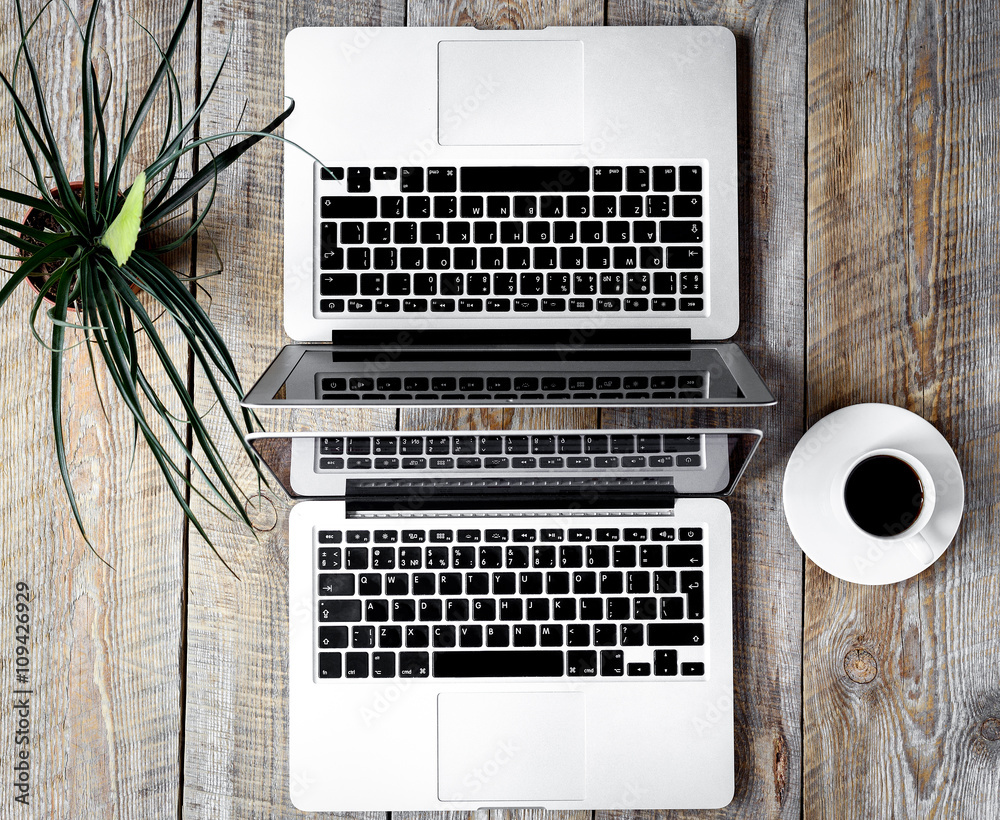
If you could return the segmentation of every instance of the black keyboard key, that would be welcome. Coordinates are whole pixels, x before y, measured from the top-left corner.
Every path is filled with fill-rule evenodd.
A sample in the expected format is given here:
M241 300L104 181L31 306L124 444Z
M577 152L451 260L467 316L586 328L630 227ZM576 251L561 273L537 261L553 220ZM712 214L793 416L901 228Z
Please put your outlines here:
M675 544L670 546L667 552L667 567L683 567L688 568L695 567L699 567L703 565L703 547L699 544Z
M350 193L366 193L370 191L371 187L371 169L367 167L349 167L347 173L347 188Z
M505 624L498 624L494 625L490 625L486 627L486 646L494 648L507 647L510 643L510 633L509 626Z
M641 624L622 624L620 632L621 646L639 646L643 645L643 632Z
M705 673L704 663L700 662L686 662L681 664L681 676L703 676Z
M456 630L454 625L437 625L431 628L433 644L435 648L447 648L456 646Z
M492 192L525 192L548 193L555 190L566 192L584 192L589 190L589 169L584 166L503 166L497 167L479 166L462 168L460 172L462 191L475 193Z
M534 196L513 196L513 202L514 216L522 218L535 218L538 214L537 198Z
M326 679L333 679L342 677L342 653L336 652L321 652L319 655L319 677Z
M624 654L619 650L601 650L601 675L606 676L619 677L624 675Z
M417 678L428 677L430 673L430 666L429 653L425 652L401 652L399 655L399 677L404 678Z
M563 626L560 624L545 624L539 626L539 645L544 646L563 646Z
M356 622L361 620L361 600L322 600L319 606L319 620L323 622Z
M645 567L663 567L663 547L659 544L644 544L640 546L639 555L640 566Z
M540 209L540 216L544 218L560 218L565 216L565 205L563 196L553 195L549 195L540 197L539 207Z
M318 553L318 569L325 570L337 570L341 569L342 563L342 549L338 547L321 548Z
M675 195L673 198L673 208L674 216L680 218L697 218L702 216L702 197L699 195ZM664 213L659 215L665 216L669 214ZM651 217L655 214L649 214Z
M427 190L430 192L452 192L456 191L458 178L455 167L431 167L427 169Z
M445 616L447 621L465 621L469 620L469 602L464 599L448 599L445 604ZM445 581L445 576L442 576L441 583L441 593L445 594L445 586L451 586L450 581L447 585ZM457 593L448 593L451 594L459 594ZM456 576L460 579L460 575Z
M626 187L628 191L647 191L650 185L649 172L649 168L644 166L629 166L626 170Z
M680 166L679 171L679 190L683 192L697 192L702 190L702 171L700 167L696 166Z
M593 216L600 218L614 218L617 214L617 197L611 196L595 196L593 199ZM610 230L613 223L609 223L608 228Z
M627 572L626 579L626 591L631 594L644 594L650 592L650 572L642 571ZM652 617L656 618L655 613Z
M653 166L653 190L660 192L671 192L676 190L677 180L676 168L672 166Z
M390 678L395 676L395 654L388 652L378 652L372 654L372 677L377 678Z
M325 649L346 648L348 645L348 629L344 626L319 626L318 642L320 649Z
M417 193L424 191L424 178L423 169L418 167L405 167L401 168L400 183L400 189L402 192Z
M538 546L534 548L532 566L537 569L546 569L555 567L556 557L556 548L553 546Z
M549 620L550 615L549 610L549 600L546 598L529 598L526 603L526 619L530 621L540 621Z
M375 196L325 196L320 199L322 219L373 219L377 217L378 201Z
M625 620L631 617L630 604L629 599L624 597L612 597L606 599L607 620Z
M407 648L424 648L429 646L430 639L429 636L429 627L422 625L416 626L407 626L405 629L405 643Z
M632 544L616 544L613 549L613 565L616 567L632 567L636 566L636 547Z
M573 590L575 594L594 594L597 590L597 576L595 572L589 571L580 571L572 574L573 580Z
M628 676L648 677L650 674L650 663L628 663L627 668Z
M632 616L634 620L656 620L658 615L657 598L650 596L638 596L633 599L633 614ZM646 585L648 588L648 576L646 576Z
M657 623L647 625L647 643L652 646L699 646L704 644L704 625L700 623Z
M353 596L355 593L355 579L353 574L320 574L318 583L319 595L323 597L338 596Z
M660 599L660 616L661 620L683 620L683 599L679 597L665 597Z
M570 676L597 676L597 652L589 650L571 650L567 652L567 674Z
M521 651L517 650L501 650L493 651L486 650L474 652L466 652L458 651L433 653L433 673L437 678L511 677L561 677L563 673L563 655L562 651L544 650Z
M513 628L513 645L516 647L532 647L536 646L537 640L537 627L533 624L516 624Z
M542 584L543 576L541 572L522 572L518 574L519 584L519 591L521 595L536 595L542 593Z
M662 217L666 217L670 215L670 196L650 195L646 197L646 216L651 218Z
M618 571L610 571L600 573L600 590L602 594L615 593L621 593L623 590L623 574Z
M357 652L349 652L345 654L346 663L345 666L345 678L367 678L369 675L369 657L367 653Z
M667 258L666 263L668 267L676 269L686 269L699 268L703 267L703 251L701 247L674 247L672 246L667 248Z
M483 643L483 629L481 624L464 625L459 628L459 642L461 647L480 647Z
M695 620L704 618L704 584L703 571L681 571L680 576L680 590L687 596L687 618Z
M593 169L593 190L596 192L621 192L623 185L623 175L621 166L600 166Z
M375 626L353 626L351 629L351 646L354 648L374 648L375 644Z
M456 547L452 549L453 563L453 568L458 569L473 569L476 565L476 547Z
M678 655L677 650L654 650L654 674L657 676L676 676L678 673Z
M677 221L661 221L660 226L660 241L665 244L686 243L703 243L703 225L701 221L675 220Z

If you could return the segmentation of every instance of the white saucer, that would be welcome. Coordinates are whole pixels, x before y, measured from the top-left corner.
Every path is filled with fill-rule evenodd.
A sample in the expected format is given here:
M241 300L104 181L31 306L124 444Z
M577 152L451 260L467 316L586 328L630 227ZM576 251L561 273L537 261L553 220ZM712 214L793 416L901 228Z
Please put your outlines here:
M786 518L797 543L812 561L834 576L855 583L871 585L896 583L915 575L937 560L950 544L958 528L964 505L964 484L958 460L945 438L926 420L902 408L884 404L858 404L833 412L811 427L792 452L784 476L783 501ZM922 532L933 553L932 561L923 565L903 543L887 543L863 536L843 516L837 515L831 500L831 488L844 482L849 465L869 451L888 447L907 452L924 463L933 478L937 497L932 516Z

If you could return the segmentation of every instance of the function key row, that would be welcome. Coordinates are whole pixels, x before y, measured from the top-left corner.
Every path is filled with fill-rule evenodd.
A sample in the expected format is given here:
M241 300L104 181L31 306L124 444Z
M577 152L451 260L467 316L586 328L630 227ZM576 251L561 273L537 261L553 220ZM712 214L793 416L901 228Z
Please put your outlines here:
M368 547L338 546L329 539L343 535L338 531L320 531L318 561L320 570L425 569L525 569L584 568L630 567L657 568L665 565L670 568L703 566L703 549L700 543L686 542L664 544L578 544L525 546L524 541L506 546L415 546L423 542L415 539L413 531L391 531L347 531L348 544L373 544ZM465 543L498 542L509 540L511 534L505 530L488 530L481 534L478 530L460 531L458 535ZM681 535L701 535L700 529L681 530ZM400 540L413 546L393 547ZM669 541L674 541L674 531L669 530ZM514 538L524 538L515 529ZM431 531L432 538L443 531Z
M695 192L703 190L703 168L697 165L610 165L591 168L584 166L513 166L427 167L412 166L399 168L388 166L367 167L351 166L346 169L347 190L352 193L370 192L372 180L400 180L400 191L408 192L454 192L458 190L476 192L537 192L582 191L612 192L629 191ZM345 180L345 169L341 166L328 166L321 169L320 176L323 181Z

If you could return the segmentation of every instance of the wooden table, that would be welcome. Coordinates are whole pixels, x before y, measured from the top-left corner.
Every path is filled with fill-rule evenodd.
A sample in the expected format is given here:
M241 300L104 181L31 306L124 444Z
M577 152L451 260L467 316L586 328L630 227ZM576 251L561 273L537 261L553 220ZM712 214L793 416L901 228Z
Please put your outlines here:
M994 548L1000 444L997 314L1000 286L1000 32L993 4L955 1L886 4L843 0L632 0L545 2L347 2L202 0L200 34L192 24L174 66L185 89L211 74L233 35L227 76L206 115L202 134L232 126L248 97L247 123L262 124L281 107L282 40L297 25L463 25L534 28L546 25L720 24L736 32L739 57L742 325L737 339L780 399L777 408L734 411L507 410L274 413L263 419L270 428L321 426L382 429L598 427L727 423L762 427L766 444L735 497L736 800L717 817L906 818L996 817L1000 812L1000 669L995 636L1000 625L1000 580ZM240 581L187 528L144 450L130 462L130 429L118 411L104 419L82 351L74 351L68 427L73 473L96 545L115 570L95 559L74 530L57 472L49 430L48 356L26 331L27 296L20 293L0 313L0 552L2 556L0 654L0 816L50 818L292 818L286 771L286 505L282 498L264 505L260 540L200 508ZM839 582L803 559L783 520L779 491L785 459L804 429L838 406L877 400L905 406L929 419L955 447L966 477L967 508L956 542L938 563L907 583L873 589ZM281 153L265 143L227 175L201 240L172 258L178 270L210 271L220 248L226 272L210 282L211 310L249 385L286 341L281 328ZM32 809L12 803L14 595L19 580L32 588L31 688ZM181 2L107 0L101 19L113 65L150 50L126 11L161 35L169 31ZM0 179L11 188L23 166L6 106L0 119ZM37 36L39 53L68 60L67 27L44 25ZM3 23L3 70L11 66L13 35ZM69 145L71 110L61 110L57 124ZM52 71L53 87L66 91L67 73ZM0 20L11 21L12 0L0 0Z

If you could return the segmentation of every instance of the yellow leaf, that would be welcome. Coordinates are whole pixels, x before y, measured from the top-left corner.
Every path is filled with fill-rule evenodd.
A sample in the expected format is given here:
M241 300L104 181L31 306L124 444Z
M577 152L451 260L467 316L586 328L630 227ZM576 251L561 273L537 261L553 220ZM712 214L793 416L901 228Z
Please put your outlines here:
M110 249L119 266L123 266L129 259L135 247L141 223L146 178L144 171L140 171L135 180L127 196L119 213L110 225L101 240L101 244Z

